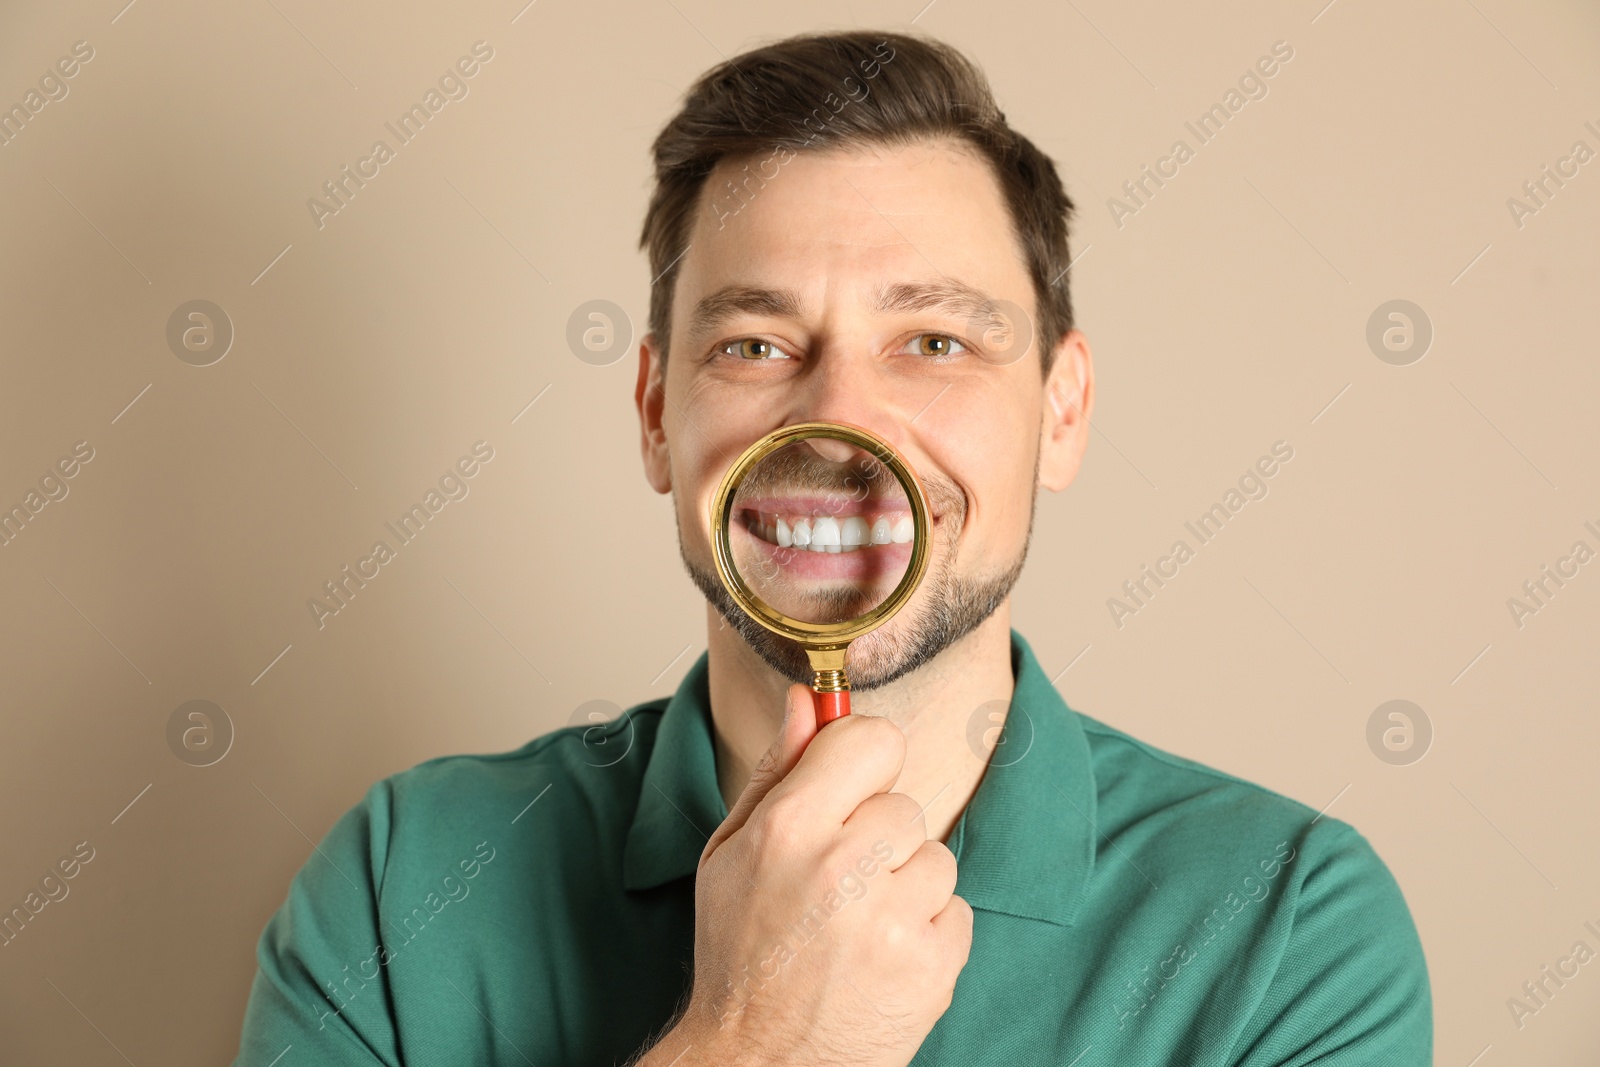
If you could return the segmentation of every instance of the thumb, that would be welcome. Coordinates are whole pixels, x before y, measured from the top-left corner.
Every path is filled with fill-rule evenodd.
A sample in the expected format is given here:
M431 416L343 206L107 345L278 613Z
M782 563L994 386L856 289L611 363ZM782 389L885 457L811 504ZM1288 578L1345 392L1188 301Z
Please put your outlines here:
M787 689L785 714L774 742L758 761L747 784L730 811L729 815L711 836L701 856L701 864L729 837L743 827L753 810L770 791L791 772L818 730L814 707L813 694L809 687L796 683Z

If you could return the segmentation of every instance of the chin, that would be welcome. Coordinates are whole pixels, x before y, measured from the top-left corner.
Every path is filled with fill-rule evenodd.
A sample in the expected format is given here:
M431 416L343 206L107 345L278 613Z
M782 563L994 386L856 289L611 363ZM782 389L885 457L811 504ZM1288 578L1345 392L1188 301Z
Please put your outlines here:
M935 524L935 553L920 588L903 609L884 625L850 643L846 668L853 691L869 691L892 683L924 666L985 622L1006 600L1021 573L1031 539L1032 514L1023 541L1011 563L996 570L975 575L957 574L958 543L966 520L962 498L958 491L938 483L928 486L931 502L941 505L937 512L945 520ZM692 580L709 602L757 655L782 677L810 686L814 675L803 646L766 629L737 606L710 565L691 558L680 521L678 529L681 558Z

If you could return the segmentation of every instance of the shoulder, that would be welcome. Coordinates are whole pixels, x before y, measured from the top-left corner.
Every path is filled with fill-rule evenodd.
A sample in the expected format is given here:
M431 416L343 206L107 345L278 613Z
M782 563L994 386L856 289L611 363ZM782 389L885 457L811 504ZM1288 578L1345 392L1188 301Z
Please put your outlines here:
M423 804L445 798L490 801L513 798L533 780L564 780L590 786L613 785L646 764L666 703L664 699L633 706L610 720L575 724L540 735L514 750L495 753L466 753L434 757L383 780L398 800ZM588 774L594 770L614 770L619 773L603 776Z
M571 852L591 858L610 844L618 854L637 806L640 786L665 701L637 705L610 722L568 727L544 734L509 752L439 756L372 783L362 798L339 816L292 879L284 904L265 929L259 951L263 966L274 972L289 955L323 955L327 964L378 934L379 914L453 889L444 881L487 864L556 878L565 865L554 861Z
M1184 890L1200 899L1271 895L1277 921L1288 922L1307 908L1337 898L1340 908L1354 906L1355 927L1344 930L1343 936L1400 937L1400 945L1414 945L1417 937L1404 898L1393 874L1368 839L1351 824L1263 786L1163 750L1083 714L1077 713L1090 747L1096 786L1096 821L1108 865L1120 853L1136 858L1146 873L1164 889Z
M636 808L640 787L666 703L664 699L633 706L611 720L565 727L543 734L510 752L454 754L432 758L377 782L362 805L383 812L392 842L401 846L513 828L526 828L566 820L569 833L581 833L584 825L597 832L603 824L627 823Z
M1352 1051L1406 1053L1390 1062L1409 1062L1431 1046L1431 1000L1425 957L1411 914L1395 877L1367 838L1352 825L1260 785L1160 749L1078 712L1090 748L1096 781L1097 825L1103 836L1100 857L1109 872L1131 859L1147 877L1116 878L1124 891L1160 886L1148 896L1148 907L1164 913L1176 906L1196 954L1239 953L1262 997L1246 1029L1262 1045L1245 1063L1277 1063L1285 1060L1258 1056L1265 1048L1286 1059L1315 1052L1329 1054L1345 1042L1353 1063L1362 1059Z
M449 944L468 936L457 903L483 892L521 906L550 885L574 865L550 859L592 851L596 843L626 832L663 708L662 701L636 706L612 721L557 729L508 752L441 756L379 780L331 826L292 880L285 898L262 932L257 951L259 968L247 1009L239 1062L267 1062L287 1044L315 1049L318 1063L400 1063L398 1025L390 1011L395 995L389 962L417 944ZM359 993L375 980L385 993ZM452 928L450 937L424 930Z
M432 758L372 783L362 798L338 818L296 877L290 895L363 905L423 878L512 839L537 839L546 855L572 841L587 847L624 835L637 807L640 787L666 702L662 700L634 706L610 721L564 727L542 735L513 750L494 753L463 753Z
M1203 844L1213 847L1255 841L1315 835L1315 844L1355 832L1353 827L1286 795L1199 762L1167 751L1070 708L1082 726L1090 751L1100 817L1108 822L1153 825L1198 836Z

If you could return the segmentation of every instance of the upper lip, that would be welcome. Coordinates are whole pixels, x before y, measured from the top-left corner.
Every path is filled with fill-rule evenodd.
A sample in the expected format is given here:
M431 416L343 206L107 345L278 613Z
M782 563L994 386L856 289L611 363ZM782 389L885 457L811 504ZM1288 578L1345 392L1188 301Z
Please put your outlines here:
M742 511L769 514L816 516L884 515L889 516L910 512L909 503L902 500L866 498L860 499L849 493L830 494L807 491L806 492L738 500L738 508Z

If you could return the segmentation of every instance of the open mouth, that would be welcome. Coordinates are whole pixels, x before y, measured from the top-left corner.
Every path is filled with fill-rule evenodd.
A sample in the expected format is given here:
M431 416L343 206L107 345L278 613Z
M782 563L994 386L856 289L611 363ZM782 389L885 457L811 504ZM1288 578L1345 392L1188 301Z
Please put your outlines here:
M833 514L813 514L802 511L764 511L748 508L741 511L741 519L752 534L773 545L818 553L850 553L879 546L910 544L915 529L911 516L903 511L843 515Z
M854 499L807 492L781 496L771 495L740 503L734 515L734 566L760 597L785 614L809 621L831 621L854 616L886 598L905 573L911 559L914 525L904 501Z

